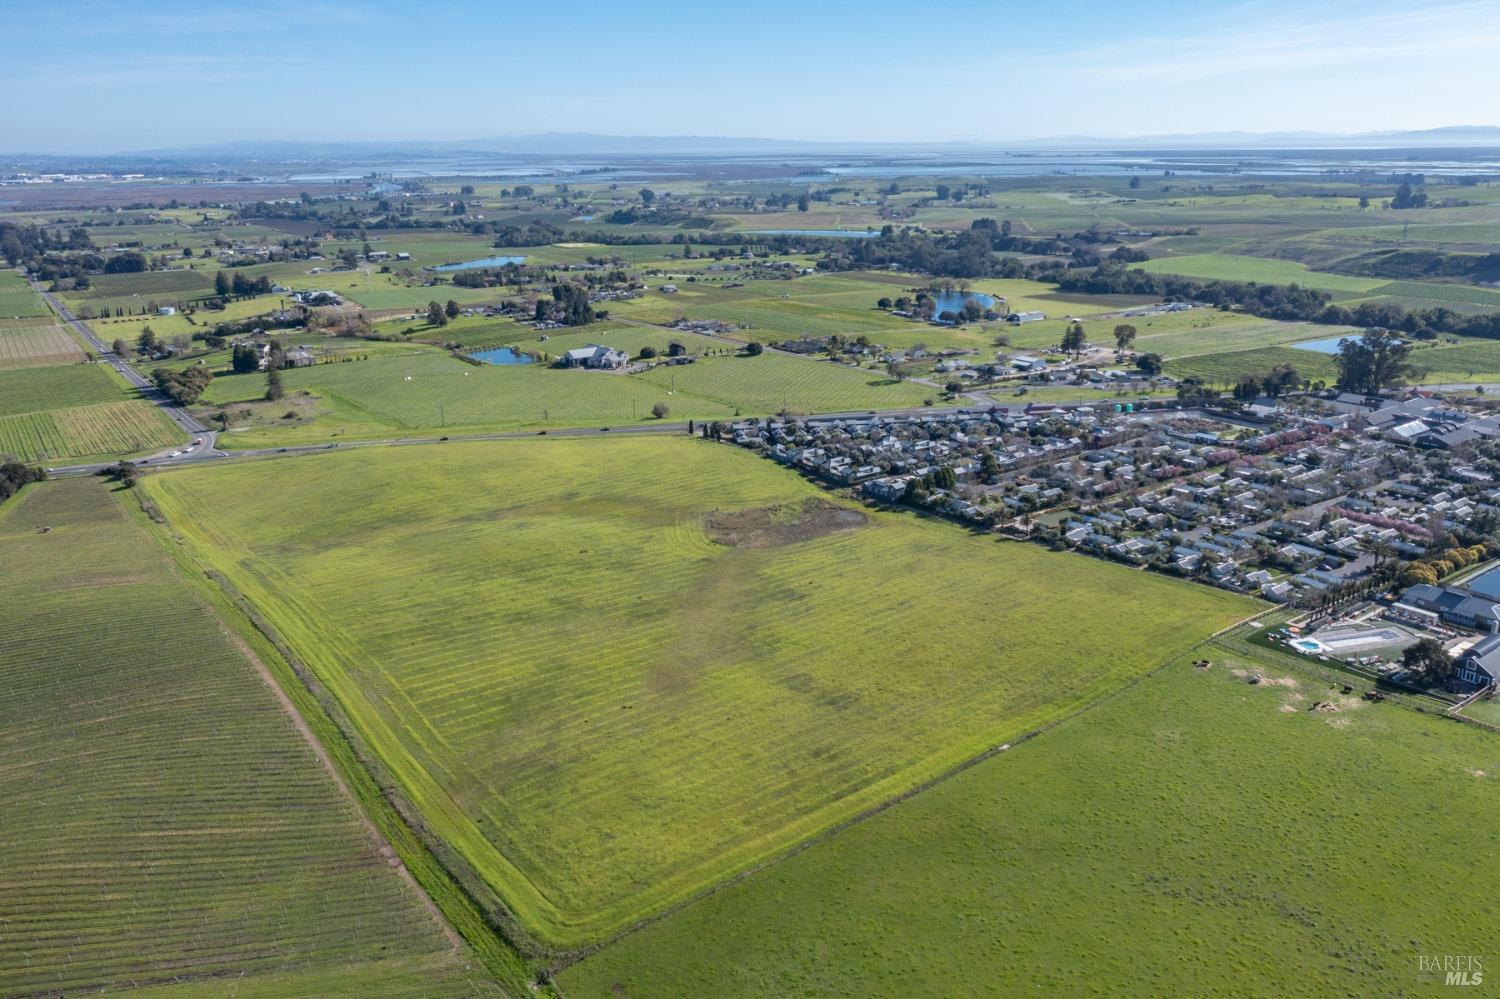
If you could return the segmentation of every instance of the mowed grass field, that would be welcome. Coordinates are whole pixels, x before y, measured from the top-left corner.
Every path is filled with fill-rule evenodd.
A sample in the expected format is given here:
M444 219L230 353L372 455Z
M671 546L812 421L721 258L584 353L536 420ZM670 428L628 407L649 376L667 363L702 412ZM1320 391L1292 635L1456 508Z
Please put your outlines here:
M1500 786L1500 739L1482 731L1388 705L1375 705L1210 645L1095 708L835 837L614 943L558 976L563 992L574 999L668 996L1163 995L1420 995L1443 990L1420 980L1419 954L1488 954L1500 910L1494 894L1500 859L1474 843L1488 839ZM1203 655L1214 665L1196 672L1188 661ZM1252 687L1244 676L1254 669L1269 681Z
M153 403L140 399L105 365L67 364L0 370L0 455L12 455L24 461L120 456L167 446L185 438L181 430Z
M338 437L368 437L413 430L478 431L645 423L657 403L666 404L673 421L726 419L736 415L770 415L786 407L796 412L884 409L918 405L935 390L910 383L896 383L883 373L770 353L757 357L710 357L692 364L659 368L642 375L554 369L542 364L519 366L473 365L454 359L444 352L419 347L402 356L391 350L361 361L318 365L283 372L287 393L306 391L318 397L319 415L313 421L247 428L220 437L222 446L243 448ZM230 405L259 398L265 393L263 374L216 377L205 395L206 403ZM678 335L639 334L626 330L598 335L597 342L636 348L643 342L684 341L702 350L704 338ZM570 334L559 344L520 341L521 349L554 352L575 341ZM735 349L722 343L707 342L714 349Z
M1132 348L1139 353L1154 352L1169 360L1211 354L1277 346L1286 346L1295 342L1351 335L1357 332L1350 327L1286 322L1260 318L1240 313L1225 313L1209 310L1197 310L1175 316L1117 320L1135 325L1139 331ZM1116 320L1098 326L1086 324L1086 331L1095 342L1113 344L1112 330Z
M909 382L897 382L882 371L861 369L825 361L768 353L756 358L733 356L704 358L691 365L658 367L639 376L642 381L674 389L674 399L685 396L705 398L749 415L777 413L785 409L795 412L834 412L864 409L916 406L937 393L932 387Z
M303 996L312 994L471 995L485 987L386 859L247 659L173 569L165 553L125 507L134 494L113 495L95 478L30 486L0 513L0 607L0 801L0 995L64 995L160 988L163 993Z
M1161 257L1131 266L1148 272L1174 274L1205 280L1222 280L1279 284L1296 284L1333 293L1335 299L1362 297L1387 283L1385 279L1341 275L1315 271L1298 262L1227 253L1208 253Z
M43 300L34 292L19 272L9 269L0 269L0 318L8 319L34 317L50 317L51 313Z
M1188 356L1166 362L1165 373L1177 378L1197 377L1212 385L1232 387L1243 373L1262 375L1279 365L1290 365L1304 378L1333 384L1337 377L1337 369L1330 355L1304 349L1281 346Z
M374 356L367 360L321 365L282 372L288 393L307 391L317 396L319 414L313 422L249 428L220 436L221 446L243 448L291 442L379 436L413 430L436 430L453 432L618 424L647 421L656 402L670 404L673 419L720 419L732 416L733 409L707 400L671 397L666 389L628 376L597 372L555 370L541 366L482 366L463 363L440 351L424 350L404 356ZM205 402L226 404L260 398L264 392L263 374L217 377L206 394Z
M230 577L335 693L435 831L465 857L541 941L566 948L596 941L1006 740L1059 718L1144 672L1174 651L1255 609L1254 602L1226 593L981 535L906 514L871 512L864 526L785 536L768 548L713 541L706 529L708 515L762 510L772 523L795 523L804 503L829 496L786 470L737 449L679 437L469 443L325 455L247 466L183 469L142 485L203 562Z

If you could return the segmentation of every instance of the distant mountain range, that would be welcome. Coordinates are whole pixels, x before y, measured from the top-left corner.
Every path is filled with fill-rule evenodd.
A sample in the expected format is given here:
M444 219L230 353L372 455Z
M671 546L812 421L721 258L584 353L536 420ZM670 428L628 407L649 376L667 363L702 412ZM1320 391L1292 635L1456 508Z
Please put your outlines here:
M353 156L487 153L523 156L590 155L741 155L837 153L912 155L922 154L961 155L1012 150L1134 150L1199 148L1244 149L1500 145L1500 126L1463 125L1419 130L1399 130L1345 134L1304 131L1263 133L1228 131L1124 137L1066 136L1007 141L895 142L844 141L712 136L631 136L562 132L448 141L332 142L237 142L218 145L142 151L126 155L146 157L218 157L240 159L321 159Z
M406 140L354 142L258 140L92 155L0 155L0 166L92 163L161 168L170 164L214 165L247 169L333 163L377 164L390 161L465 157L514 158L517 162L564 157L601 160L681 158L688 159L784 156L790 159L839 157L958 160L1043 152L1132 153L1203 151L1231 151L1482 148L1500 145L1500 126L1462 126L1342 134L1302 131L1264 133L1229 131L1124 137L1064 136L1008 141L892 142L844 141L711 136L628 136L565 132L459 140Z

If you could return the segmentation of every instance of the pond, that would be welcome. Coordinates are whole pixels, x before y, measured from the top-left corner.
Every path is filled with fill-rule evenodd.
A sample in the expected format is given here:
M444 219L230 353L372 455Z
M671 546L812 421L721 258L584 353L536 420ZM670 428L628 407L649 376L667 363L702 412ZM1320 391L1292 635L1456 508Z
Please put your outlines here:
M428 268L433 271L446 272L485 268L497 268L509 265L523 265L527 258L523 256L493 256L455 263L447 263Z
M1324 354L1333 355L1339 353L1339 342L1344 339L1361 339L1346 334L1346 335L1296 342L1289 345L1293 348L1312 351Z
M880 235L879 230L823 229L803 230L799 229L762 229L746 231L752 234L844 238L874 238Z
M986 294L971 292L939 292L933 296L936 303L933 314L934 318L949 310L956 313L962 311L966 301L974 300L986 311L993 309L996 303L995 297Z
M511 347L506 346L472 353L467 356L491 365L524 365L533 363L533 358L526 354L518 352Z

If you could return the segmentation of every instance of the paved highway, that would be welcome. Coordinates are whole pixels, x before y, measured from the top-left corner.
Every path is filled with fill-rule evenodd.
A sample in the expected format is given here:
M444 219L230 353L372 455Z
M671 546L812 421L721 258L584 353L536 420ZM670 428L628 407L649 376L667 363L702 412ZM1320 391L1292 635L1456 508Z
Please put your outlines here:
M187 412L158 390L151 381L140 374L123 358L114 353L111 347L98 338L87 324L77 318L54 296L44 290L35 279L31 279L32 288L43 298L56 314L91 346L100 359L116 370L130 385L139 389L144 397L155 402L188 434L200 437L208 433L207 429Z

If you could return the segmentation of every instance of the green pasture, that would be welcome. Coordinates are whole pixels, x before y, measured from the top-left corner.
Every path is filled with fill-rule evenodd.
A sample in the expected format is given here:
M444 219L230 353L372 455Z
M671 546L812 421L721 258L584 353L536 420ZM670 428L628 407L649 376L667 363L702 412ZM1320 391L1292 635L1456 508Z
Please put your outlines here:
M1397 281L1377 286L1372 293L1381 296L1429 300L1434 303L1446 303L1450 308L1466 305L1482 307L1483 311L1500 311L1500 291L1471 285L1416 281Z
M1191 278L1277 284L1294 284L1335 293L1335 299L1366 296L1386 282L1379 278L1366 278L1312 271L1305 265L1292 261L1223 253L1210 253L1156 258L1133 266L1152 273L1176 274Z
M34 292L18 271L7 269L0 269L0 318L9 319L32 317L50 317L50 311L41 297Z
M714 542L704 530L707 514L767 508L782 522L809 500L839 502L785 469L726 446L682 438L543 440L353 451L256 464L185 469L147 479L142 486L203 564L227 575L327 685L433 829L469 862L538 939L567 947L598 940L1008 739L1067 715L1255 606L1242 598L1028 545L1012 544L906 514L870 511L868 524L748 549Z
M1445 382L1475 379L1493 381L1500 377L1500 340L1464 339L1455 344L1415 345L1408 355L1413 381Z
M1304 378L1331 384L1337 379L1337 370L1331 355L1304 349L1278 346L1189 356L1167 361L1165 365L1166 373L1176 378L1197 377L1212 385L1226 387L1234 385L1242 374L1265 374L1278 365L1290 365Z
M1470 848L1496 807L1500 743L1492 734L1386 704L1377 706L1238 652L1211 645L1187 655L1108 701L896 807L608 946L558 976L568 997L1017 995L1021 993L1126 996L1423 995L1443 990L1420 979L1419 955L1486 953L1498 914L1493 888L1500 866L1492 852ZM1204 657L1213 665L1196 671L1189 662Z
M222 446L243 448L309 441L378 436L414 430L457 432L648 423L656 403L668 405L673 421L725 419L735 415L770 415L785 408L800 412L901 408L919 403L933 391L920 385L893 382L882 372L833 365L823 361L767 353L757 357L729 356L704 358L691 365L659 367L642 375L555 369L545 365L499 366L465 363L435 349L408 345L404 354L393 349L371 352L367 359L286 370L282 374L288 396L306 392L316 398L316 417L235 430L220 439ZM638 350L641 342L693 341L696 349L733 350L733 346L670 331L633 332L628 327L613 332L569 334L559 343L509 340L523 349L556 354L567 343L616 342ZM205 394L204 404L231 407L263 397L264 374L218 376Z
M170 316L160 316L153 313L91 319L87 322L103 342L109 343L118 338L133 343L144 327L149 326L159 337L165 337L211 331L216 324L235 321L274 312L286 298L276 295L264 295L228 301L223 309L192 308Z
M387 435L418 430L458 433L492 430L626 424L650 421L654 404L669 404L673 419L720 419L732 416L733 409L704 399L668 396L668 390L630 376L601 372L551 369L542 365L500 366L469 364L432 349L404 355L378 354L364 360L287 370L282 373L288 397L306 391L316 397L317 419L236 430L235 404L262 398L265 381L263 374L226 375L215 379L205 396L205 403L229 405L232 432L220 437L221 447L242 448Z
M1187 321L1161 322L1168 317L1152 317L1156 322L1144 319L1123 319L1119 321L1136 325L1139 332L1132 348L1138 352L1154 352L1170 359L1286 345L1297 342L1349 335L1357 332L1353 328L1263 319L1246 314L1197 310L1176 315ZM1105 343L1112 343L1112 325L1103 330ZM1086 328L1096 341L1100 338L1099 332L1086 324Z
M704 398L749 415L768 415L786 410L798 413L827 412L914 406L935 394L930 386L892 380L884 371L857 368L831 362L769 353L757 357L731 356L704 358L691 365L657 367L639 376L642 381L669 388L689 398Z

